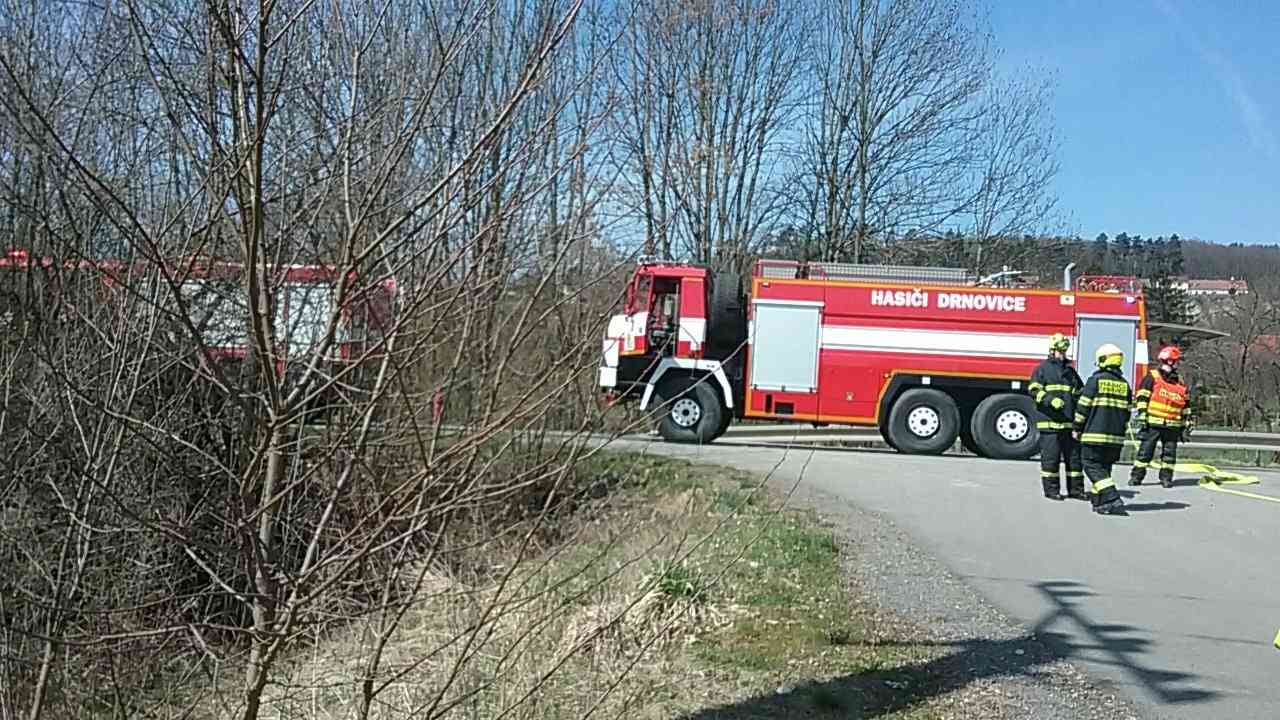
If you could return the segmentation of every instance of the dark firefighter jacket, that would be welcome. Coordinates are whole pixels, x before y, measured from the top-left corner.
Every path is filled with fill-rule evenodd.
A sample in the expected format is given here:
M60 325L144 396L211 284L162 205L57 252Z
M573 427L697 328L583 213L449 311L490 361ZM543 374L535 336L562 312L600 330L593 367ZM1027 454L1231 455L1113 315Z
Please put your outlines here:
M1187 402L1188 398L1188 389L1181 381L1176 371L1165 376L1159 369L1152 369L1142 380L1135 394L1136 404L1139 420L1155 427L1182 428L1185 424L1194 425ZM1159 387L1172 395L1158 400L1153 398L1153 394Z
M1083 383L1078 373L1066 359L1048 358L1039 365L1032 374L1027 390L1035 402L1036 412L1036 425L1039 430L1056 431L1071 430L1076 404L1083 388ZM1064 406L1060 409L1054 409L1052 403L1055 398L1062 400Z
M1132 401L1132 393L1129 385L1117 369L1105 368L1097 371L1089 378L1078 401L1074 415L1074 430L1081 433L1080 442L1086 444L1124 446Z

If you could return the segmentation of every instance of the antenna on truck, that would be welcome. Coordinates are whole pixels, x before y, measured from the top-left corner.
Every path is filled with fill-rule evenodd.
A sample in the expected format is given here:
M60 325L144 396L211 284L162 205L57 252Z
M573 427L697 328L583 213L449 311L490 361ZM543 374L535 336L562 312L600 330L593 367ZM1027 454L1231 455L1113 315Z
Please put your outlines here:
M1024 271L1014 270L1010 270L1008 265L1004 265L1002 271L994 273L985 277L979 279L976 284L980 286L989 284L1000 287L1007 287L1011 284L1007 280L1022 275Z

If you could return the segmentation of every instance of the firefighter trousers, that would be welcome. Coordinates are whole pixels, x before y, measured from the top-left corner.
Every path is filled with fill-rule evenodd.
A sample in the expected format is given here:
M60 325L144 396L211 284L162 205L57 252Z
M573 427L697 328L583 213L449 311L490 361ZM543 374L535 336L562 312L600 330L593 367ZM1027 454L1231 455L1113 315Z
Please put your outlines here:
M1082 444L1081 453L1083 469L1091 484L1090 499L1094 508L1118 508L1124 505L1112 478L1113 465L1120 460L1122 447L1118 445Z
M1130 484L1139 484L1144 480L1148 469L1152 465L1157 443L1161 444L1161 458L1159 464L1159 478L1163 484L1171 482L1174 474L1174 467L1176 463L1177 447L1181 434L1181 429L1147 426L1140 432L1137 452L1130 476Z
M1066 466L1067 474L1067 495L1078 497L1084 497L1083 471L1080 444L1073 438L1071 430L1060 430L1040 429L1039 442L1042 487L1045 495L1059 494L1061 484L1059 470L1060 464Z

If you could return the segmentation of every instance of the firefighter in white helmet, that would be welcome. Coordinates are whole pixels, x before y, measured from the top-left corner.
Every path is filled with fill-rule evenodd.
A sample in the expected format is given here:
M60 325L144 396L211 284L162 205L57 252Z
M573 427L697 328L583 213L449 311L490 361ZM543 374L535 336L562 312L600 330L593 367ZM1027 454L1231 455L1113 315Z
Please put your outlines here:
M1095 355L1097 369L1086 382L1076 407L1073 419L1074 438L1081 443L1081 452L1084 471L1091 483L1091 498L1094 512L1104 514L1120 514L1124 512L1123 502L1112 478L1113 465L1119 460L1125 441L1133 400L1131 387L1122 374L1124 355L1120 347L1107 343L1098 348Z
M1067 496L1074 499L1085 500L1080 448L1072 434L1075 406L1083 388L1083 382L1067 356L1071 341L1064 335L1056 332L1050 339L1049 356L1034 370L1027 389L1035 404L1037 429L1039 433L1040 471L1043 493L1049 499L1062 500L1059 464L1065 465L1067 472Z

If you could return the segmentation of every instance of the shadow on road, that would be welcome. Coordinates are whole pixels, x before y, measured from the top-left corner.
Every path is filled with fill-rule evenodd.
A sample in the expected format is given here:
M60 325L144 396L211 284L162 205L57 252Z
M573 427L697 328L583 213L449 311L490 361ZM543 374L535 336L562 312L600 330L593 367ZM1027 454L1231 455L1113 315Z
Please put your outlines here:
M733 438L725 436L715 441L714 447L744 447L764 449L832 453L844 453L901 456L899 451L878 444L874 441L861 442L849 441L840 445L815 445L800 438L793 440L780 436L768 438ZM1038 458L1003 460L995 461L991 459L952 450L941 455L917 456L940 461L981 461L985 463L998 462L1033 464L1038 465ZM647 439L638 437L633 439Z
M1125 507L1127 511L1134 512L1168 510L1181 510L1191 507L1188 503L1173 501L1165 501L1163 502L1135 503L1126 503Z
M1127 489L1119 489L1119 493L1125 500L1125 510L1135 512L1169 510L1183 510L1192 506L1188 503L1177 501L1145 502L1133 502L1132 499L1142 496L1139 490Z
M1139 657L1152 645L1140 628L1092 622L1080 609L1094 593L1072 581L1048 581L1034 585L1055 607L1042 616L1028 635L1008 640L972 639L949 643L907 641L895 644L912 647L936 646L949 649L942 656L923 662L850 674L827 681L803 684L779 693L772 693L684 716L683 720L738 720L803 717L878 718L918 706L932 699L984 679L1036 675L1041 667L1060 659L1072 660L1086 654L1135 680L1163 704L1197 703L1214 698L1217 692L1197 687L1195 674L1147 667ZM1076 639L1063 632L1050 632L1050 628L1060 622L1075 626Z
M837 717L844 718L879 718L910 708L984 678L1034 673L1036 667L1057 659L1045 645L1028 637L1002 641L970 640L944 645L950 649L945 655L926 662L848 675L824 682L806 683L785 692L759 696L739 703L709 709L685 716L683 720L743 720L761 718ZM922 644L904 643L918 647Z
M1055 609L1043 616L1036 626L1035 634L1045 639L1061 656L1069 659L1088 654L1092 660L1104 663L1127 675L1153 695L1163 704L1176 704L1202 702L1216 697L1218 692L1195 686L1196 675L1190 673L1152 668L1143 664L1140 656L1150 648L1152 641L1145 636L1145 631L1132 626L1092 622L1079 606L1087 606L1087 599L1096 594L1075 581L1043 581L1033 586L1052 602ZM1074 639L1065 633L1050 632L1049 628L1058 622L1066 622L1085 632L1084 640Z

